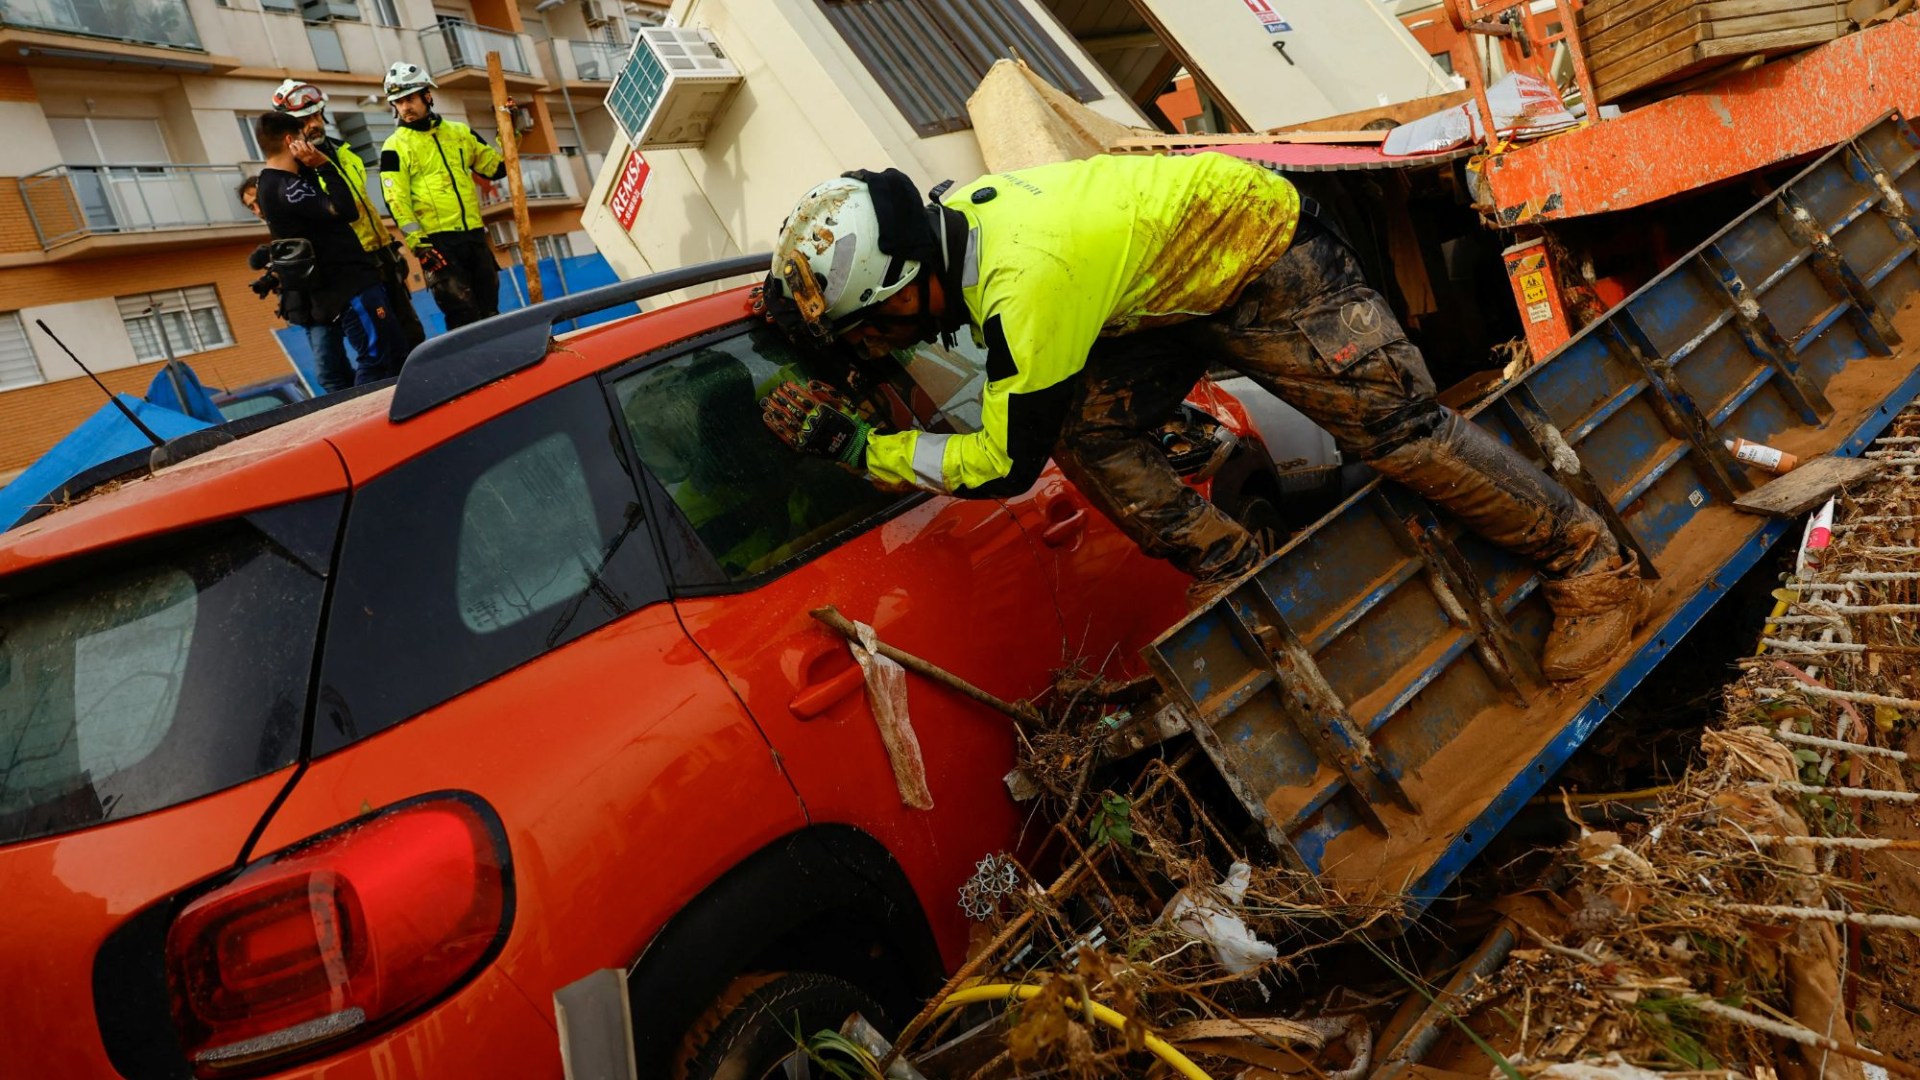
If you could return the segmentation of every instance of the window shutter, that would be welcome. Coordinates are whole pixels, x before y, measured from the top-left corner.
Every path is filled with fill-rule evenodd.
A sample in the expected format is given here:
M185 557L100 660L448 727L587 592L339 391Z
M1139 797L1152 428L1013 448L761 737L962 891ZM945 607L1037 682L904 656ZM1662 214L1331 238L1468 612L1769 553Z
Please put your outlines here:
M0 313L0 390L41 383L44 378L25 332L21 319L17 313Z

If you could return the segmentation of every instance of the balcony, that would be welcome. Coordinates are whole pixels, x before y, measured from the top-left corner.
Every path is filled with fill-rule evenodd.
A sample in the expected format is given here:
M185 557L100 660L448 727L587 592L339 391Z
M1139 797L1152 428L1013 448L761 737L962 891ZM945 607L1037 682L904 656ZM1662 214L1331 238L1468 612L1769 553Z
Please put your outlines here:
M442 88L484 88L488 86L486 57L489 52L499 52L506 83L512 87L532 90L544 86L545 79L535 58L530 37L462 21L444 20L438 24L418 31L428 70Z
M124 66L221 73L239 66L234 58L209 56L204 50L199 32L184 0L0 0L0 55L27 63L79 67Z
M122 242L106 245L118 249L128 247L179 246L205 238L206 231L264 227L238 200L237 188L245 174L240 167L225 165L153 165L119 166L60 165L18 178L16 182L42 250L64 255L81 242L101 238L122 238Z
M544 154L522 154L519 159L520 171L529 205L545 202L578 202L580 197L575 186L573 172L562 155ZM493 184L490 191L483 191L480 198L483 215L489 215L511 206L511 198L505 180Z
M558 78L584 89L605 89L626 63L631 46L589 40L555 39L553 43L559 66Z

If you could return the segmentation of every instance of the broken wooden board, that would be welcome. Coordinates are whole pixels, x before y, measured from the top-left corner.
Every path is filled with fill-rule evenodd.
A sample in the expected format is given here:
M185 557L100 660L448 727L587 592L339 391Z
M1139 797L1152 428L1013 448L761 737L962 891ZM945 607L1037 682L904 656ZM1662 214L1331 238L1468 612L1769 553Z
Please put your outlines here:
M1660 83L1679 80L1740 57L1778 54L1823 43L1848 33L1852 26L1845 0L1593 0L1581 13L1581 43L1599 100L1609 103Z
M1881 466L1879 462L1861 458L1837 457L1828 455L1811 459L1791 471L1736 499L1734 504L1737 509L1764 516L1796 517L1809 511L1832 496L1843 486L1868 478L1878 472Z

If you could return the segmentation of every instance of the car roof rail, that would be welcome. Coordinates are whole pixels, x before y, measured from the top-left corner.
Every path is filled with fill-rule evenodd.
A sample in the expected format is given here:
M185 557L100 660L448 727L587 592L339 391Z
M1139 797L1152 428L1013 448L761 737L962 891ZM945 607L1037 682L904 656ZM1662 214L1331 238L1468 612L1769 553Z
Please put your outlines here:
M772 256L762 253L689 266L597 287L496 315L456 329L421 344L406 360L388 411L389 420L399 423L424 413L473 390L544 360L550 351L553 324L678 290L747 274L765 273Z

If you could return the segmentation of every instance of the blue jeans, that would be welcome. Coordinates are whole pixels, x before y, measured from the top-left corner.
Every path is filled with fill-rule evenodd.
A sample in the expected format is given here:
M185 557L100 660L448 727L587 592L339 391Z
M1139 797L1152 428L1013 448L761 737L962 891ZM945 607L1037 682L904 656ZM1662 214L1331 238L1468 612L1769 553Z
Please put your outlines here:
M349 388L355 383L355 371L349 362L340 319L328 323L304 327L317 369L321 394L333 393Z
M389 296L384 283L376 283L351 299L335 321L357 354L353 368L353 385L360 385L397 375L408 351L398 319L389 306Z

